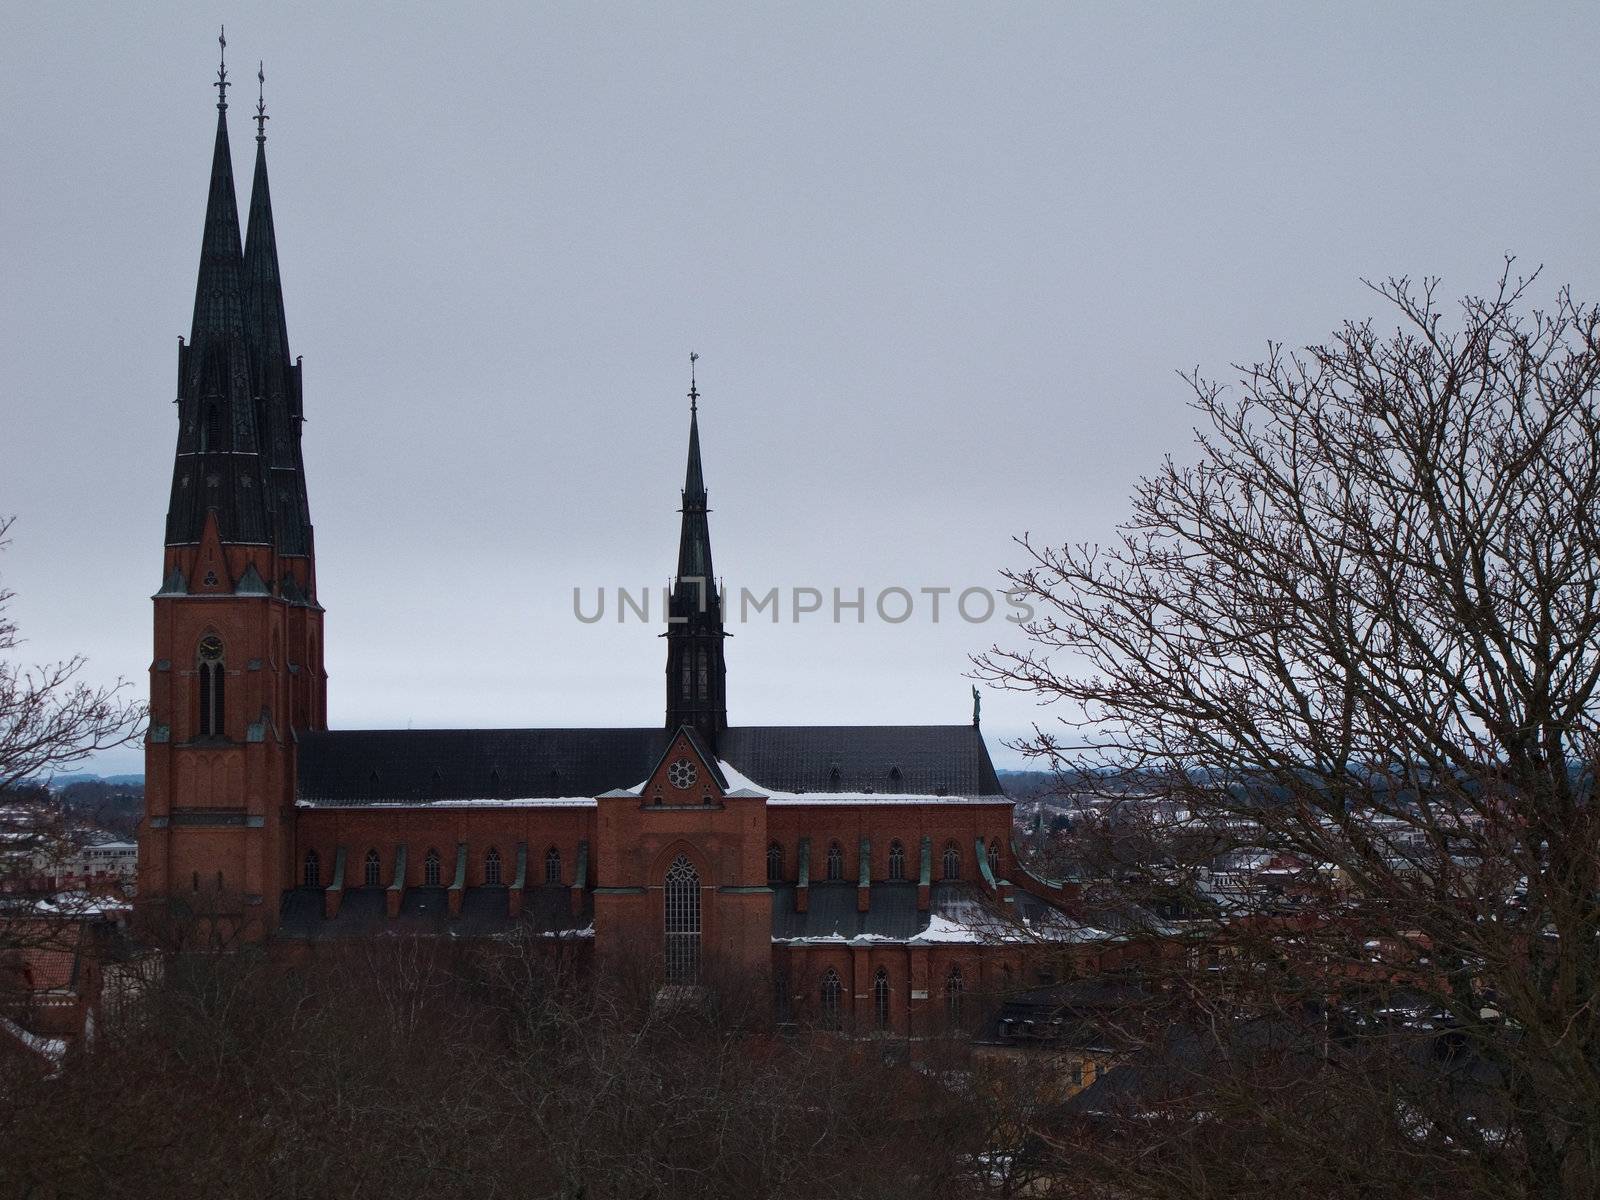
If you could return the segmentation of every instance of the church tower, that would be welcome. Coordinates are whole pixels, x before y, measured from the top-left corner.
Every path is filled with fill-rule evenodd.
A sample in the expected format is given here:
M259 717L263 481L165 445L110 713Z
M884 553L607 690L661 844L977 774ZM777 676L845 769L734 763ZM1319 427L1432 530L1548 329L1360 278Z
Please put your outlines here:
M668 606L666 685L666 726L670 731L689 724L714 748L727 725L725 690L724 628L721 597L713 569L708 522L707 494L704 482L697 420L698 392L694 379L694 364L698 356L691 353L691 417L686 479L682 495L682 517L678 566Z
M281 890L290 880L296 730L325 728L325 676L322 666L322 610L317 603L312 535L300 452L301 368L289 356L265 157L265 105L258 97L256 163L246 245L241 240L227 125L227 70L218 71L218 116L191 334L179 347L176 443L160 590L154 597L154 643L146 756L146 818L140 829L140 899L209 917L212 930L236 937L258 937L275 926Z

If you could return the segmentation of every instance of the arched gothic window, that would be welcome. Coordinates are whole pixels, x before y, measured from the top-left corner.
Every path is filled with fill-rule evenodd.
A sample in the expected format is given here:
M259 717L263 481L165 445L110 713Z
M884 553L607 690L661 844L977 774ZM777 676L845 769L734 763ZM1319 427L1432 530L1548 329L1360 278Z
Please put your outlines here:
M303 875L305 887L320 887L321 882L319 857L315 850L308 850L305 857Z
M497 848L491 847L485 856L484 877L486 885L499 885L502 881L502 865L500 853Z
M702 647L698 652L698 698L703 701L709 699L709 651Z
M767 852L767 878L769 882L781 881L783 874L783 849L780 843L773 841L769 846Z
M945 998L947 1019L951 1025L959 1025L962 1016L963 982L962 973L958 965L952 965L947 974L945 984Z
M991 874L998 880L1000 873L1000 849L998 839L992 839L987 846L987 858Z
M843 879L843 854L840 842L834 841L829 846L826 859L826 878L830 881L838 881Z
M903 881L905 877L905 852L903 844L898 840L894 840L890 843L888 862L888 878L893 881Z
M880 967L875 974L873 992L875 1025L878 1030L883 1031L889 1029L890 1017L890 986L887 969Z
M693 699L692 684L692 658L689 652L685 651L681 663L681 690L682 698L686 701Z
M664 920L666 976L669 983L690 983L697 979L701 928L701 901L699 876L685 855L679 855L667 871L664 889Z
M558 848L551 846L547 851L545 857L545 881L547 885L560 885L562 881L562 872L561 855Z
M437 850L430 848L425 856L424 865L424 883L428 886L439 886L441 882L441 861Z
M821 1023L824 1028L832 1030L840 1029L840 1012L841 982L835 968L829 967L825 972L822 979L820 996L821 1002Z
M960 876L960 851L953 842L948 844L944 851L943 858L943 879L948 880L957 880Z
M375 887L381 885L381 862L380 857L376 849L369 849L364 859L364 884L369 887Z
M225 726L225 668L223 643L215 634L208 634L201 639L197 650L199 690L199 732L201 736L223 737Z

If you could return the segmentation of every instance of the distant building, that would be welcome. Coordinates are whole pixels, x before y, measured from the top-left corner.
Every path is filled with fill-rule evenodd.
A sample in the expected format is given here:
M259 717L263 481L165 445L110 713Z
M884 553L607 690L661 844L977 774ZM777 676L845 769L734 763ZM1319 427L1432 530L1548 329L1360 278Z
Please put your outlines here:
M302 459L303 372L289 350L259 105L254 181L242 243L229 149L225 77L221 95L191 335L178 349L177 438L160 589L155 596L145 819L138 834L140 903L219 915L243 936L306 944L398 931L485 936L521 928L590 945L600 963L625 957L652 965L671 983L689 983L713 967L773 973L781 1006L842 1023L903 1031L932 1027L1019 958L1018 940L990 937L965 917L981 899L1038 924L1057 920L1063 889L1029 876L1011 854L1012 802L1002 792L979 726L741 726L728 723L724 614L716 592L694 384L677 567L665 637L665 715L656 728L329 730L313 531Z

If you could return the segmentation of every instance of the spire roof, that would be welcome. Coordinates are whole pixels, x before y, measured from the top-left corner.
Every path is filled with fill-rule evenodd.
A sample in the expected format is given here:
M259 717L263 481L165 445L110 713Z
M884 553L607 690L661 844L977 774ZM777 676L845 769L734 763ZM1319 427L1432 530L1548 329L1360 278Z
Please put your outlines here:
M272 537L280 553L297 556L310 554L310 519L301 451L302 410L299 371L291 362L265 150L264 67L258 67L257 147L243 262L244 317L251 362L253 393L257 399L270 489Z
M682 520L678 574L678 582L681 587L686 580L701 580L706 589L714 587L708 520L707 494L704 481L697 415L699 393L694 378L694 365L699 355L691 354L691 388L688 395L691 401L691 418L685 483L682 495Z
M265 153L264 121L268 119L263 98L258 100L258 121L257 147L243 262L244 293L247 325L263 371L280 362L287 366L289 359L285 316ZM257 74L264 87L263 71Z
M226 117L227 72L225 62L220 66L215 86L219 89L218 116L190 342L197 343L207 334L228 334L238 329L243 317L240 304L243 257ZM218 39L225 49L225 38Z
M218 117L198 273L190 341L179 349L179 433L167 527L168 545L199 543L209 515L214 513L222 542L260 544L269 540L266 476L260 457L259 421L252 395L251 368L244 313L244 262L226 119L228 78L224 59L217 73ZM218 37L225 54L226 37Z

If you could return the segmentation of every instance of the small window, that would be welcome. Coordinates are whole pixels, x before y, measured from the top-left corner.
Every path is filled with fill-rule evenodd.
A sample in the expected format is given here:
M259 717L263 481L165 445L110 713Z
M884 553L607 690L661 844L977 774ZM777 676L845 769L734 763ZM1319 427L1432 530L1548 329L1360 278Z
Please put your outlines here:
M561 855L559 849L553 846L547 850L545 857L545 881L547 885L560 885L562 881L562 874Z
M305 886L311 888L319 887L321 883L320 868L320 860L315 850L309 850L304 858L303 877Z
M499 885L502 881L502 865L500 853L497 848L490 847L485 857L484 878L486 885Z
M990 841L987 847L987 856L990 873L998 880L1000 876L1000 848L998 838Z
M843 854L840 842L834 841L829 846L826 859L826 878L830 881L838 881L843 879Z
M767 852L767 878L769 882L781 881L783 874L783 849L780 843L773 841L769 846Z
M943 855L943 879L948 880L958 880L960 876L960 851L953 842L947 845Z
M834 968L830 967L825 971L821 986L821 1020L823 1028L837 1031L840 1027L841 981Z
M895 840L890 843L888 863L888 878L892 881L903 881L905 877L905 852L903 844L899 840Z
M441 860L437 851L430 848L425 857L424 866L424 885L429 886L439 886L441 882Z
M886 968L879 967L875 975L873 989L875 1025L879 1031L888 1031L890 1022L890 985Z
M369 849L364 859L364 884L369 887L375 887L381 885L381 862L378 852L374 849Z
M947 1019L951 1025L959 1025L961 1021L964 982L959 965L952 965L947 974L945 984L945 998Z

